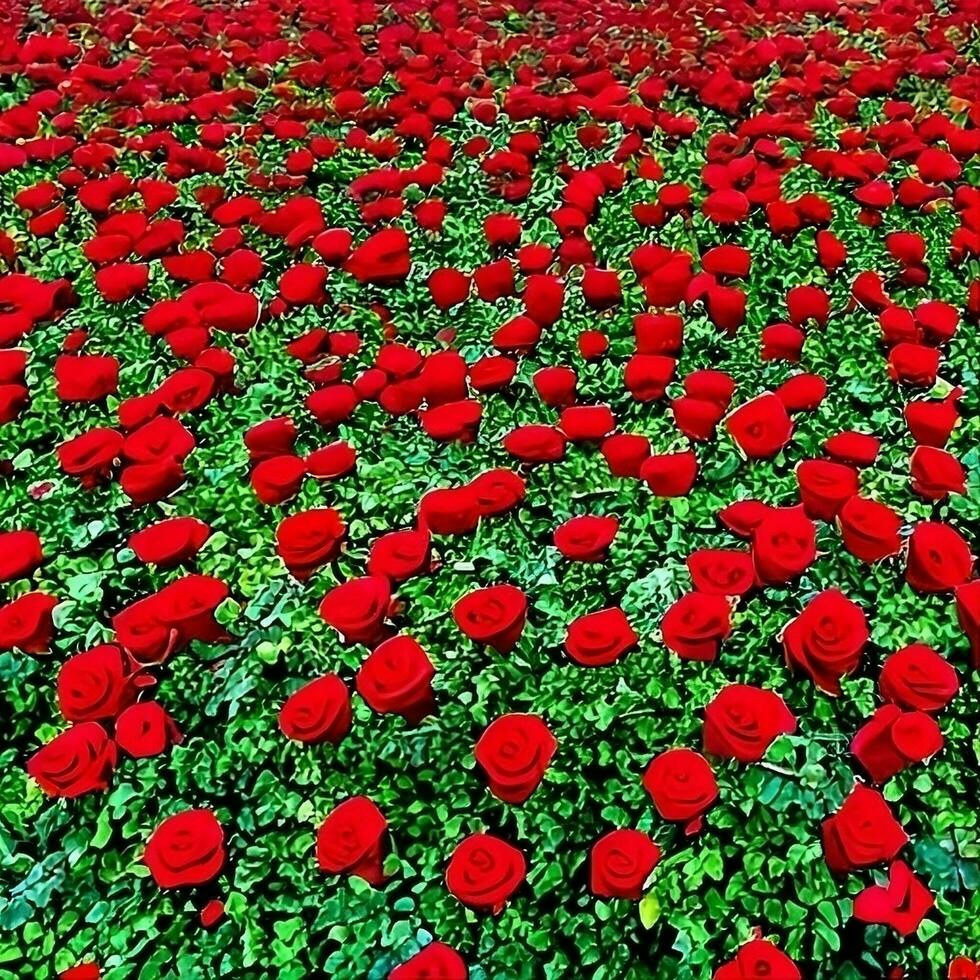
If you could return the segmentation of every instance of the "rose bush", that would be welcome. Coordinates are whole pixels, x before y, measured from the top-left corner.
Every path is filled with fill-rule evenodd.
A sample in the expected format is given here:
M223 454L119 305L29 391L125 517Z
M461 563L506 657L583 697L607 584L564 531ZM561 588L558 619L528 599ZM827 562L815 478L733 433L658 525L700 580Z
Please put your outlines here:
M393 0L43 2L12 4L0 30L0 666L5 740L0 745L0 977L516 978L967 977L979 958L976 730L980 629L977 331L980 318L980 126L976 34L967 4L887 4Z

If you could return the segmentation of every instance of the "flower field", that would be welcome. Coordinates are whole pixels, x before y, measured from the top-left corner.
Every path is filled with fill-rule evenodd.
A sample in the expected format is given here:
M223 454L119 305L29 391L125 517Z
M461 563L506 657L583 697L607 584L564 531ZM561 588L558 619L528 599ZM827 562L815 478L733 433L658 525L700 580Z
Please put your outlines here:
M980 29L967 0L392 0L49 0L9 4L0 37L0 980L195 980L215 977L358 980L823 980L980 979L980 174Z

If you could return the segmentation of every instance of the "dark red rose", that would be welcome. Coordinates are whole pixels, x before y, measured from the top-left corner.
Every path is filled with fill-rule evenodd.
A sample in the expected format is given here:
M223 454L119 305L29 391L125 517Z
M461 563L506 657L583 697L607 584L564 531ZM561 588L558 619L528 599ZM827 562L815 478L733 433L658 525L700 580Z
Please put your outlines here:
M583 666L603 666L614 662L638 643L638 638L621 607L612 607L580 616L569 625L564 642L565 649L570 659Z
M338 631L347 642L372 644L382 637L391 601L391 587L387 578L377 575L369 575L347 581L331 589L321 602L319 609L320 616L331 626Z
M320 567L332 561L337 557L346 535L346 526L340 514L332 508L317 508L286 517L280 523L276 532L276 549L290 573L301 582L307 579Z
M57 680L57 695L59 708L66 720L75 722L96 721L115 718L135 697L132 672L120 648L112 644L103 644L70 657L60 668Z
M454 850L446 870L447 889L463 904L479 911L487 911L497 915L503 908L505 903L522 884L526 873L526 862L521 851L502 840L487 833L477 833L463 840Z
M934 904L934 897L903 861L894 861L889 869L889 878L887 886L873 885L864 889L854 900L854 917L863 922L887 925L904 937L915 933L924 917Z
M767 977L773 980L802 980L802 973L789 957L770 942L763 939L753 939L741 946L734 959L718 968L713 975L712 980L762 980Z
M160 755L170 746L181 742L183 737L172 718L157 701L144 701L128 706L116 719L114 732L116 743L121 750L133 758L146 758Z
M703 734L704 749L708 753L725 758L733 758L744 763L759 762L778 735L793 733L796 729L796 719L781 697L772 691L741 684L732 684L722 689L706 707Z
M49 652L53 633L52 613L59 601L56 597L33 590L0 607L0 649L6 650L19 649L26 653L40 654Z
M316 856L318 867L326 873L358 876L376 887L384 883L383 860L386 847L387 821L376 805L365 796L354 796L336 806L327 816L317 831L316 842Z
M838 515L838 525L845 548L853 555L863 561L872 563L899 553L902 541L900 532L903 522L901 517L884 504L855 495L843 505Z
M801 501L808 516L815 520L833 521L847 501L859 493L858 473L850 466L830 461L813 459L801 462L796 469L796 476L799 487Z
M261 460L252 470L250 480L256 496L261 503L272 506L286 502L298 493L307 474L307 468L304 460L292 455L280 455Z
M557 527L554 532L554 544L566 558L577 561L594 562L605 560L608 550L619 528L619 520L611 516L584 515L572 518Z
M883 698L905 709L932 712L938 712L948 705L959 689L959 683L956 671L940 654L923 644L914 643L886 657L879 676L879 689Z
M288 697L280 710L278 717L279 728L287 738L306 744L318 744L324 742L339 744L350 729L352 717L349 691L343 681L335 674L327 674L308 682Z
M435 941L430 943L404 963L394 968L388 976L388 980L468 980L469 972L465 962L457 952L445 944Z
M529 714L507 714L493 721L482 734L474 750L476 760L486 774L490 792L499 799L512 804L522 804L539 784L557 747L557 741L541 718Z
M205 522L193 517L175 517L158 522L130 536L128 543L140 561L166 568L188 561L193 558L211 534L211 529Z
M146 844L143 860L159 888L179 888L206 884L218 876L226 860L224 830L213 812L207 809L189 809L167 818L153 831Z
M660 848L646 833L632 829L616 829L603 836L592 847L589 860L590 890L595 896L606 898L622 898L634 901L640 900L647 880L660 859Z
M816 556L816 527L810 519L795 509L773 508L753 530L751 551L754 567L760 582L769 585L784 584L798 577L810 567Z
M711 661L717 657L721 644L731 631L730 608L728 597L700 592L684 594L670 606L662 618L661 627L664 645L683 659Z
M704 593L725 596L740 596L750 591L756 584L755 570L751 553L728 549L701 549L691 553L686 560L695 591Z
M427 286L435 304L444 312L467 299L470 291L470 280L467 275L453 268L440 268L433 271L427 279Z
M742 405L729 416L726 423L729 432L744 455L750 459L764 459L773 457L789 443L793 433L793 424L782 401L774 394L766 393Z
M894 859L910 839L878 791L857 783L835 814L825 819L821 826L824 854L829 868L836 874L842 875Z
M782 638L787 665L809 675L818 688L832 695L840 695L840 679L856 670L869 635L866 619L862 610L838 590L830 589L816 595L803 610L783 631Z
M676 497L685 496L690 492L698 473L697 457L693 451L689 451L651 455L640 465L639 476L657 497Z
M27 772L48 796L72 798L94 791L107 789L117 760L116 746L99 723L91 721L76 724L51 740L31 756L27 763Z
M360 666L356 680L357 690L372 709L380 713L398 713L416 725L421 719L435 710L431 682L435 674L435 669L422 647L412 637L398 634L386 640L376 647Z
M515 646L523 631L527 610L527 599L524 593L515 586L504 584L475 590L458 600L453 607L453 617L460 630L477 643L490 646L500 653L507 653Z
M0 583L28 577L39 567L43 560L43 553L40 539L34 530L18 530L0 533Z
M697 830L700 826L702 816L717 799L718 789L713 770L704 757L691 749L680 747L664 751L652 760L643 777L643 784L661 817L667 821L687 823L689 832Z
M908 543L908 555L906 569L906 579L912 588L923 593L948 592L966 583L971 577L975 560L966 541L954 528L942 522L920 522L915 525Z
M904 711L895 704L887 704L877 709L872 716L855 735L849 749L874 782L883 783L910 765L923 761L938 752L944 746L944 739L934 718L922 711Z

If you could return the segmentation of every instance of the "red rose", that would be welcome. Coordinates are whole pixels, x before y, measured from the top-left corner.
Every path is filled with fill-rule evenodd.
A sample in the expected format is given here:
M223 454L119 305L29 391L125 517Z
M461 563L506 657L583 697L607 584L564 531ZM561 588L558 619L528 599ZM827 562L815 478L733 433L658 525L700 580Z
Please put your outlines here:
M112 644L103 644L70 657L60 668L57 680L57 695L59 708L67 721L96 721L115 718L135 697L135 689L132 682L132 672L119 647Z
M428 491L419 502L419 525L422 530L441 535L469 534L475 529L482 513L479 496L472 485L468 486L440 488Z
M89 792L107 789L117 760L116 746L98 722L80 722L55 737L31 756L26 767L28 773L48 796L74 798Z
M298 429L290 417L280 416L255 424L245 434L243 439L251 460L255 462L277 456L292 456Z
M115 721L115 739L120 749L133 758L146 758L160 755L171 745L180 743L183 737L173 720L164 708L157 701L144 701L132 705L124 710Z
M746 552L728 549L701 549L691 553L687 559L687 564L695 590L702 593L726 596L740 596L750 591L756 585L756 579L752 556Z
M357 690L371 708L379 713L399 713L413 724L435 711L431 682L435 674L435 669L422 647L412 637L398 634L386 640L376 647L360 666L356 679Z
M650 442L644 435L622 433L610 436L602 442L601 451L613 476L639 478L643 463L650 456Z
M722 689L706 707L703 731L704 748L706 752L724 758L733 758L744 763L759 762L778 735L796 731L796 720L781 697L775 692L741 684L732 684Z
M158 886L165 889L187 887L206 884L217 877L226 861L225 838L223 829L213 812L207 809L189 809L166 818L152 833L146 844L143 859Z
M729 416L726 423L729 432L744 455L750 459L764 459L773 457L789 443L793 433L793 424L782 401L775 394L765 393L742 405Z
M465 839L456 847L447 866L446 875L447 888L461 903L477 910L497 914L522 883L526 874L526 863L523 855L518 849L498 838L486 833L476 833Z
M318 830L316 840L316 856L318 867L326 873L358 876L376 887L384 883L383 861L386 844L387 821L376 805L365 796L355 796L336 806L327 816Z
M374 234L354 249L344 263L343 268L362 284L388 285L404 280L411 268L410 243L408 236L403 230L396 228L387 228Z
M647 402L662 398L669 383L673 380L677 362L675 358L663 355L636 353L628 362L624 371L623 380L624 385L634 399L641 402Z
M903 861L894 861L889 869L888 886L873 885L864 889L854 900L854 917L860 921L890 926L902 936L908 936L916 931L925 915L934 906L934 897Z
M980 578L955 588L955 600L959 623L969 641L971 649L971 662L974 668L980 668Z
M908 842L909 838L878 791L858 783L836 812L824 820L821 827L824 855L829 868L836 874L842 875L893 859Z
M39 654L49 652L53 633L52 612L59 601L56 597L33 590L0 607L0 649L6 650L19 649L26 653Z
M803 610L783 631L782 638L787 665L810 676L818 688L832 695L840 695L840 679L856 670L860 663L862 651L869 638L867 623L863 611L837 589L830 589L816 595Z
M280 523L276 532L277 551L292 576L301 581L305 581L320 567L336 559L346 534L346 526L340 514L332 508L316 508L286 517Z
M668 608L661 621L661 629L665 646L683 659L709 661L717 657L722 642L731 632L730 614L731 608L726 596L696 592L683 595Z
M453 607L453 617L460 630L478 644L491 646L500 653L507 653L515 646L523 631L527 609L527 597L518 587L504 584L475 590L458 600Z
M623 898L634 901L640 900L647 880L660 859L660 848L647 834L633 829L616 829L603 836L593 845L590 855L590 889L593 895L605 898Z
M713 771L705 758L691 749L680 747L664 751L652 760L643 777L643 784L662 818L669 821L688 823L688 833L697 830L700 825L702 816L718 797L718 788Z
M858 474L851 466L831 461L813 459L801 462L796 470L796 476L799 487L801 501L808 516L815 520L833 521L845 504L859 492Z
M851 742L850 749L862 767L875 783L883 783L910 765L923 761L938 752L944 746L944 739L934 718L921 711L904 711L894 704L887 704L877 709L872 716L855 735Z
M907 402L904 412L906 423L913 438L919 445L926 445L941 449L945 447L952 432L960 420L960 416L956 403L963 393L963 388L955 388L941 401L932 401L918 400Z
M582 515L568 520L554 530L554 544L564 556L572 560L587 562L601 561L607 557L607 552L619 528L619 520L611 516Z
M17 579L29 577L43 561L43 554L40 539L33 530L20 530L0 533L0 583L13 581Z
M67 474L78 478L84 487L90 488L107 479L121 454L124 438L117 430L108 428L94 428L58 446L56 452L62 470Z
M636 645L638 637L630 625L625 613L617 606L580 616L569 625L563 645L570 659L583 666L603 666L614 662L621 656Z
M99 355L61 355L55 359L53 371L57 383L56 388L57 397L63 402L93 402L100 401L117 392L119 364L115 357Z
M905 647L887 657L883 664L879 678L879 689L883 698L905 709L932 712L941 711L956 694L960 686L956 671L940 654L923 644L916 643Z
M430 943L404 963L394 968L388 976L388 980L468 980L469 972L464 960L454 949L440 942L436 941Z
M487 727L477 743L474 752L476 760L486 774L491 793L499 799L512 804L521 804L529 797L540 782L557 747L557 742L545 723L538 716L526 714L507 714L497 719Z
M762 939L754 939L741 946L733 960L715 970L712 980L761 980L768 977L772 980L802 980L802 973L788 956L771 943Z
M140 561L166 568L188 561L193 558L211 534L211 529L205 522L193 517L176 517L158 522L130 536L128 543Z
M347 581L331 589L321 602L319 609L320 616L331 626L338 631L347 642L372 644L383 636L391 602L391 589L389 581L383 576L369 575Z
M58 974L58 980L100 980L101 976L101 969L96 963L88 963L72 967Z
M444 312L467 299L470 289L470 280L467 275L453 268L444 267L434 270L427 279L427 286L435 304Z
M431 560L431 537L427 531L406 529L401 531L391 532L380 537L372 544L366 568L370 575L386 575L392 582L399 583L429 569Z
M566 442L564 435L552 426L534 424L519 426L510 432L503 440L504 449L520 461L529 464L547 463L560 461L564 457Z
M784 584L799 576L809 568L816 556L816 528L812 521L799 511L792 509L773 508L753 530L752 539L752 557L757 576L762 583L770 585Z
M873 465L880 450L880 440L870 434L853 431L844 431L825 440L822 448L836 460L862 468Z
M884 504L855 495L844 504L838 515L838 523L843 543L848 552L863 561L872 563L898 553L901 547L900 530L903 524L902 518Z
M639 477L646 482L653 494L659 497L676 497L685 496L690 492L698 473L697 457L693 451L687 451L649 456L640 466Z
M352 716L349 691L343 681L335 674L330 673L317 678L307 683L288 697L280 710L278 717L279 728L287 738L306 744L318 744L324 742L338 745L350 729Z
M286 502L298 493L307 474L307 467L304 460L292 455L278 455L259 461L252 471L250 477L251 485L260 503L271 506Z
M920 522L915 525L909 539L906 572L906 579L912 588L923 593L948 592L966 583L971 577L975 560L966 541L953 527L940 522Z
M964 468L958 459L944 450L928 446L919 446L913 451L910 461L910 467L912 487L915 492L929 500L942 500L951 493L960 494L966 493L966 476Z

